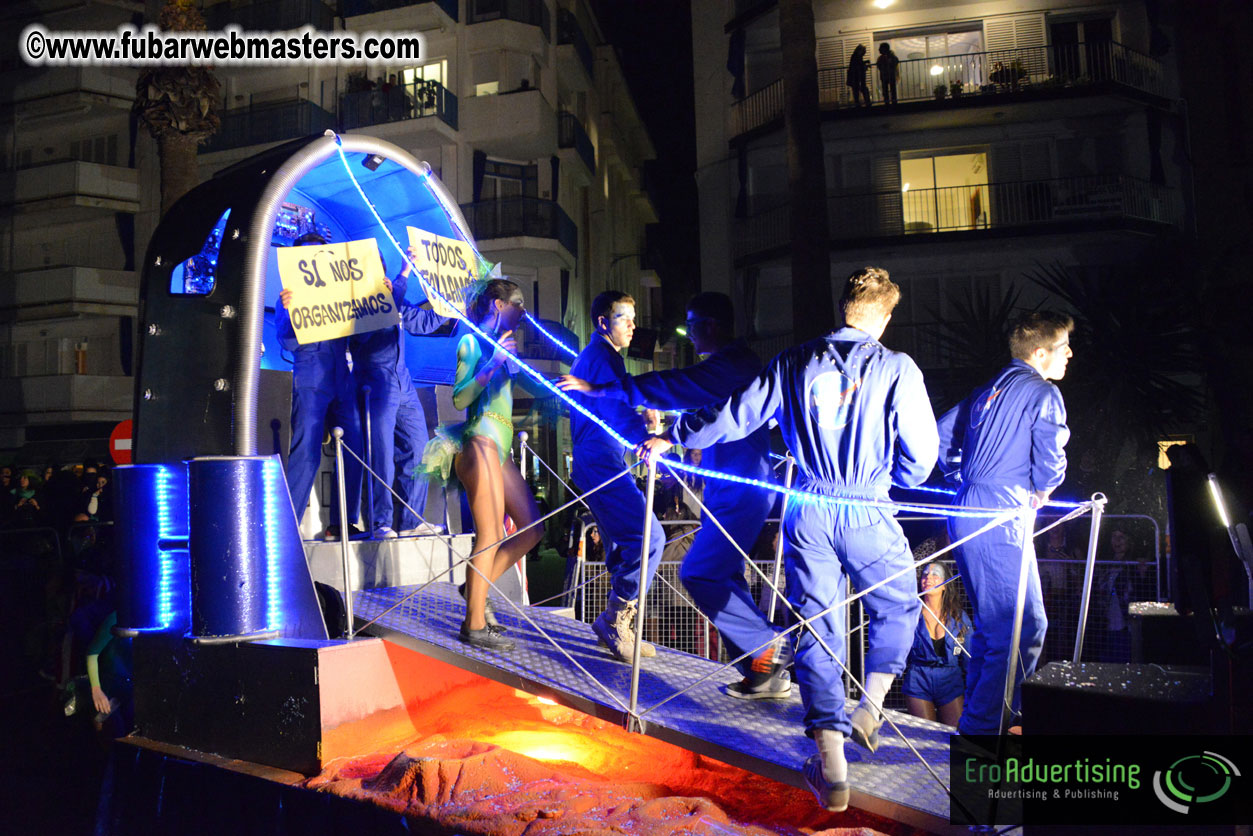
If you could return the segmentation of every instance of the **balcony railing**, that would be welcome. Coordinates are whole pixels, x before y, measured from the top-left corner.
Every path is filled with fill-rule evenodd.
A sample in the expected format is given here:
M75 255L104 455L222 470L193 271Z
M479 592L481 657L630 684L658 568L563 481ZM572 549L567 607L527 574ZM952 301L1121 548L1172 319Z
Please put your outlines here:
M300 28L307 24L319 31L328 31L334 28L334 10L320 0L255 0L245 4L219 3L204 9L204 15L209 31L222 30L227 24L235 24L247 32L285 31Z
M340 0L341 15L346 18L375 12L416 5L415 0ZM434 0L441 10L454 22L459 21L458 0Z
M574 14L565 8L559 8L557 22L557 45L572 45L575 50L589 77L594 77L594 61L592 49Z
M596 171L595 152L592 142L582 125L574 114L563 111L558 114L558 148L572 148L576 150L591 172Z
M970 232L1107 219L1135 220L1177 226L1182 223L1182 204L1177 190L1132 177L1113 175L995 183L980 185L834 196L827 198L831 239L840 240L965 231ZM735 238L736 258L788 245L788 207L784 204L740 221Z
M468 25L503 19L536 26L540 28L545 40L551 40L551 15L544 0L468 0Z
M1166 96L1163 70L1159 61L1116 42L1095 42L998 50L901 61L898 67L897 102L925 101L937 98L936 86L944 86L943 99L950 99L955 84L960 84L960 98L965 100L1029 90L1040 92L1112 83L1157 96ZM783 96L781 79L760 89L732 105L732 128L736 136L778 119L783 116ZM847 67L821 69L818 74L820 107L828 110L854 107L851 90L846 84ZM876 68L869 66L866 79L876 105L883 102L883 91Z
M437 117L454 129L458 129L458 106L457 97L438 82L419 79L409 83L392 85L387 91L378 89L347 93L341 96L339 118L341 130L349 130L362 127L433 116Z
M573 256L577 258L577 230L573 222L562 208L554 201L531 197L509 197L460 205L463 214L477 240L524 236L555 239Z
M221 129L200 150L202 154L257 144L278 142L335 129L335 117L309 100L290 100L281 102L256 105L230 110L222 114Z

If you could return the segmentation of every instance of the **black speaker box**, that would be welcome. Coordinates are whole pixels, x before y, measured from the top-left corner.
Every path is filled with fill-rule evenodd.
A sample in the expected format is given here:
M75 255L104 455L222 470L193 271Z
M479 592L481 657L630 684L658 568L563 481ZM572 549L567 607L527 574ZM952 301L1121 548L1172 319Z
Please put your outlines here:
M291 438L291 406L292 372L262 369L257 400L257 415L256 430L258 455L280 454L286 468Z

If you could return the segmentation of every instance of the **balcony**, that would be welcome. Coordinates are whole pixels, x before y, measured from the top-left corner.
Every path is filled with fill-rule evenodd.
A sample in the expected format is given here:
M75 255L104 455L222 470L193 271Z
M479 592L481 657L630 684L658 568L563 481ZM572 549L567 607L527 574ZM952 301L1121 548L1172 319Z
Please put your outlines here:
M101 116L115 116L128 113L134 102L137 71L132 69L109 67L76 68L64 67L45 67L19 70L12 74L10 83L0 90L0 110L9 120L14 116L13 105L22 104L23 119L67 116L80 123Z
M220 30L230 24L236 24L246 32L286 31L303 27L307 24L319 31L333 30L334 10L320 0L235 0L228 0L205 8L203 14L209 31Z
M249 106L230 110L222 114L221 128L199 151L204 154L262 144L276 143L323 132L336 127L334 116L308 100L300 99Z
M505 261L523 266L573 268L577 255L577 227L556 201L520 196L462 204L461 210L483 254L495 261Z
M85 267L62 266L16 273L10 281L0 283L0 308L13 309L0 314L0 318L20 321L71 316L85 314L132 316L136 315L138 295L138 276L135 272L108 270Z
M934 107L948 107L957 104L968 105L1112 91L1129 92L1162 100L1167 96L1162 66L1157 60L1113 41L1010 49L901 61L898 68L898 103L932 102ZM783 118L783 93L781 79L732 104L730 130L735 137L770 124ZM856 110L846 83L847 67L821 69L818 74L820 107L824 110ZM876 69L871 65L866 76L875 105L881 105L883 98ZM955 84L960 84L960 96L954 102L950 94ZM946 88L937 102L936 88L939 84ZM869 109L878 116L885 111Z
M7 198L6 212L30 216L37 213L56 212L55 222L67 222L97 217L101 212L138 213L140 206L138 171L130 168L70 160L50 163L8 173L0 177L0 194ZM46 222L41 213L40 222Z
M594 77L594 58L593 51L574 14L565 8L559 8L557 20L557 39L556 60L558 72L565 86L577 91L584 91L590 88Z
M558 115L558 139L557 144L559 149L574 149L586 167L589 175L596 171L595 152L592 142L582 125L574 114L562 111Z
M506 93L468 97L460 103L462 128L466 140L489 154L515 160L531 160L550 155L557 142L557 124L556 113L538 89L530 87Z
M452 140L458 127L458 98L437 82L419 79L407 84L394 85L388 90L365 90L343 94L339 102L339 123L342 131L393 123L409 122L434 117L431 122L439 121L444 127L432 125L433 139L437 141ZM405 127L406 139L413 141L419 139L412 136L413 124Z
M929 240L927 234L987 234L999 231L1046 231L1051 228L1087 229L1096 226L1180 226L1183 219L1182 199L1176 190L1131 177L1115 175L997 183L985 185L833 196L827 199L832 240L859 241L887 238ZM737 260L785 251L788 246L788 206L782 205L737 222L734 247Z
M512 21L539 28L546 42L551 40L551 15L544 0L467 0L467 23L472 25L500 20Z
M402 8L406 9L404 23L408 26L420 30L436 28L457 23L459 19L458 4L457 0L438 0L422 2L422 0L340 0L341 15L345 18Z
M133 378L127 376L59 374L0 379L0 422L9 423L15 420L26 424L57 423L68 421L116 421L131 417L133 393Z

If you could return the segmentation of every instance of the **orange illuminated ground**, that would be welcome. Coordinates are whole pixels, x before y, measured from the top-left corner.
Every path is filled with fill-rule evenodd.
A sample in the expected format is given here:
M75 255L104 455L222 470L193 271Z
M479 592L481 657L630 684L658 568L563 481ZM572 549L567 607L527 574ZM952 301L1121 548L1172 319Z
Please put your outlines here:
M893 833L914 833L910 828L856 811L835 815L819 810L810 794L643 735L631 734L606 722L473 675L389 644L387 649L404 690L410 720L417 736L354 758L337 761L307 783L310 787L376 803L418 819L424 832L518 835L619 833L650 834L692 833L757 835L824 831L874 833L867 825Z

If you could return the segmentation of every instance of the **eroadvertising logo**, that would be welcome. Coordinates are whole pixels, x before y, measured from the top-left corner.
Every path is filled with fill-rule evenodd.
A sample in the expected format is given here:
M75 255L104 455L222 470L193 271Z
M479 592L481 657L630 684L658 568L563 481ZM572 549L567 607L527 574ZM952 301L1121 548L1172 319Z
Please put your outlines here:
M1168 808L1184 815L1189 814L1195 805L1201 805L1217 801L1227 794L1233 784L1233 778L1241 778L1241 773L1231 760L1214 752L1206 751L1199 755L1190 755L1177 759L1168 769L1155 771L1153 779L1153 789L1159 801Z
M1232 746L1233 738L1186 736L1084 736L994 737L953 736L950 749L951 821L955 824L1221 824L1236 824L1253 820L1253 794L1239 787L1253 748Z

